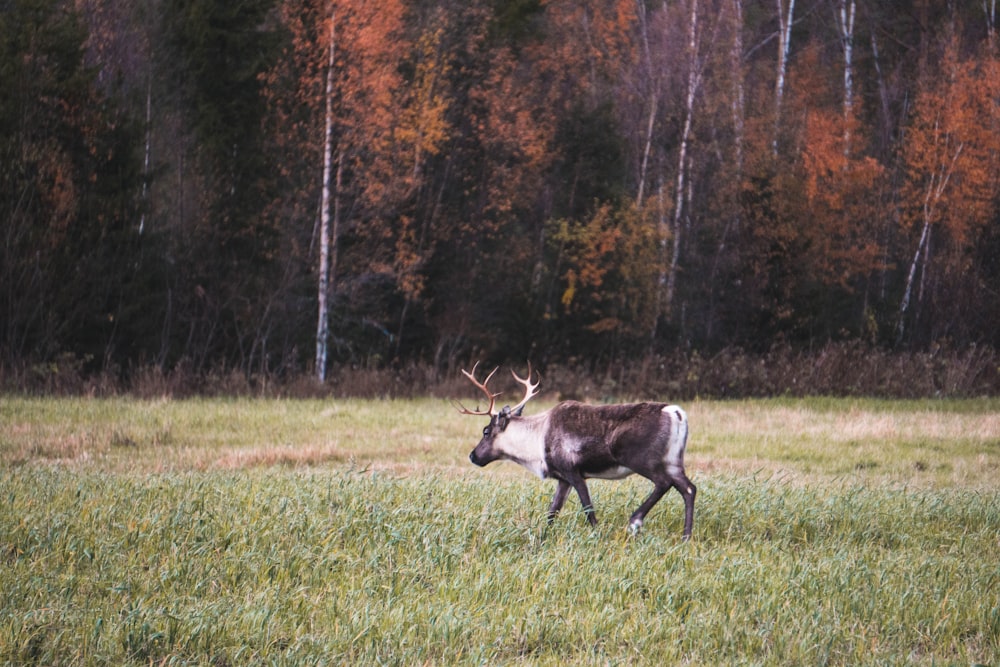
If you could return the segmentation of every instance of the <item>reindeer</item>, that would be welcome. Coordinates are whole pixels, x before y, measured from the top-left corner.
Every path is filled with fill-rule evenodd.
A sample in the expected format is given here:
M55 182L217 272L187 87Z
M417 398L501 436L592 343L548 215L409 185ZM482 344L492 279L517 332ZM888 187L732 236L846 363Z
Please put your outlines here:
M494 411L497 393L492 393L487 386L497 368L480 383L475 376L478 361L471 373L463 369L462 373L490 400L487 410L471 410L458 403L461 414L491 417L482 438L470 455L471 463L481 467L497 460L508 460L520 464L542 479L553 478L558 482L548 513L548 523L552 522L563 506L571 488L576 490L590 525L597 526L597 521L586 482L587 478L620 479L636 473L654 482L654 490L630 517L629 529L633 534L639 531L648 512L673 487L683 496L685 507L683 539L689 540L692 532L696 487L685 474L683 459L688 433L688 417L680 406L651 402L595 406L567 400L538 415L522 416L523 408L537 394L538 382L532 382L530 363L527 380L510 371L515 380L526 388L524 397L516 406Z

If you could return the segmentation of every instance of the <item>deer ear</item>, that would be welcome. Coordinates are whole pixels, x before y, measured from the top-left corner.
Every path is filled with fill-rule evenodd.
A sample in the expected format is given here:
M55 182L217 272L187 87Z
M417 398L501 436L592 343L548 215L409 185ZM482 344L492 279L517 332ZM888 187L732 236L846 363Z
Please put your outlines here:
M505 406L496 417L497 426L502 433L505 430L509 422L510 417L511 413L509 406Z
M517 416L518 417L522 416L524 406L520 406L517 410L512 413L513 416Z

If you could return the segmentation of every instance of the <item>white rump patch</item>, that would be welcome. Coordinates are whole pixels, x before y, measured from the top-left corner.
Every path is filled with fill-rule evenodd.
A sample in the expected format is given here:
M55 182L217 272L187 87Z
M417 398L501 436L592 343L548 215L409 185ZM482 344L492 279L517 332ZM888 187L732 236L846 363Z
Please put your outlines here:
M686 422L687 418L686 412L678 405L668 405L662 408L662 412L669 414L677 418L678 420Z
M683 472L683 457L688 436L688 418L686 413L679 405L668 405L661 410L670 417L670 431L668 448L664 459L668 471L674 473Z

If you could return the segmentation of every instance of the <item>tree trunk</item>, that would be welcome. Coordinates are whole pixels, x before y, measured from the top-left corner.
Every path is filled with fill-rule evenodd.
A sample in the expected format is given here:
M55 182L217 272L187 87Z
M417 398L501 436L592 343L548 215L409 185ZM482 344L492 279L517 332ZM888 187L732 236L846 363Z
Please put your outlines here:
M785 83L788 65L788 60L790 49L790 32L793 21L795 0L789 0L787 14L782 5L782 0L776 0L777 4L779 24L779 50L778 65L775 88L774 133L772 143L772 151L777 156L779 130Z
M649 157L651 151L653 132L655 124L655 117L657 109L657 97L655 93L651 100L644 148L640 171L636 203L637 209L641 209L643 205L644 193Z
M734 15L733 40L731 48L731 63L733 79L733 90L732 111L734 130L735 157L738 176L741 180L744 160L745 106L745 94L743 68L743 30L744 24L742 0L733 0Z
M648 171L649 158L651 150L657 110L659 93L659 78L654 76L648 33L648 26L645 5L644 1L638 0L638 9L643 50L642 48L643 61L645 66L645 74L648 79L650 94L650 106L644 147L637 187L636 205L637 209L642 209L643 204Z
M142 181L141 198L141 212L138 232L140 236L144 233L147 215L149 208L149 186L151 175L151 151L152 133L151 110L151 99L152 77L150 76L147 80L144 138L144 151Z
M844 56L844 88L843 111L845 124L844 129L844 156L849 158L851 137L851 123L853 115L853 56L854 24L856 9L856 0L838 0L837 24L842 44Z
M651 357L659 330L659 320L662 309L663 294L667 279L667 264L666 260L668 236L666 232L668 225L664 188L664 184L661 178L657 188L658 220L659 251L658 262L660 269L654 296L654 315L649 337L649 347L647 358Z
M905 330L905 320L909 307L911 299L913 286L917 269L920 262L923 250L929 240L931 225L929 217L925 216L922 232L917 248L910 266L903 297L900 306L900 312L897 327L897 344L901 342L904 336Z
M688 151L693 120L694 104L700 83L701 75L698 53L698 0L691 0L688 41L689 59L688 84L685 104L684 121L679 149L676 185L676 194L672 230L672 239L673 245L670 263L666 279L666 288L664 308L667 316L671 316L676 288L676 280L679 264L682 235L682 223L687 212L685 204L690 188L688 181Z
M320 214L320 246L318 274L318 313L315 363L317 380L321 383L325 383L328 352L329 324L329 305L328 300L330 284L331 246L331 199L331 185L333 149L333 95L335 48L335 14L331 13L329 53L325 90L326 104L324 123L324 157ZM341 172L338 167L338 182Z
M994 55L996 25L996 0L982 0L982 4L986 21L988 47L991 55Z

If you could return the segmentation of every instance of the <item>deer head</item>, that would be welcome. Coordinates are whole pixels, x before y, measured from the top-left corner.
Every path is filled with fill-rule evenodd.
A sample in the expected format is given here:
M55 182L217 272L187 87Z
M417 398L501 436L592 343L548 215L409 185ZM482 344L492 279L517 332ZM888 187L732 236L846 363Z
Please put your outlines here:
M501 392L493 392L486 386L497 370L493 370L482 383L475 378L477 362L471 373L464 370L461 372L489 399L489 404L486 410L471 410L459 404L459 411L464 414L490 416L490 422L483 430L483 436L470 456L471 461L480 466L485 465L499 457L494 443L497 437L506 431L513 418L521 417L523 409L527 402L537 394L538 382L531 382L531 369L529 364L528 379L522 378L512 371L512 375L516 381L525 387L525 394L521 401L513 407L507 406L498 411L494 410L496 399Z

